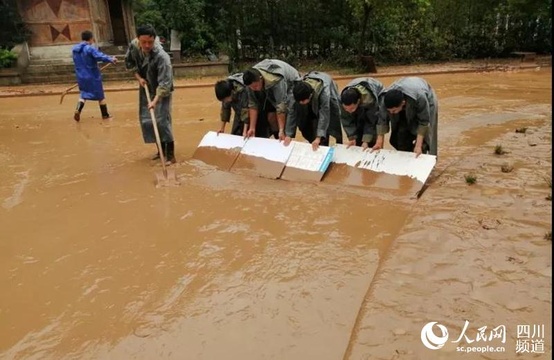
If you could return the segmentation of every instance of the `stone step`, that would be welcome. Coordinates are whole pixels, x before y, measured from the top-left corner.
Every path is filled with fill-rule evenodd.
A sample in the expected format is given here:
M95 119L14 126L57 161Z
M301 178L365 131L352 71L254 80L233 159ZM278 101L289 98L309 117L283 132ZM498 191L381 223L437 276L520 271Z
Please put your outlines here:
M75 83L75 69L71 58L67 59L32 59L24 74L21 77L22 82L26 84L31 84L38 83L42 84L49 83ZM104 81L134 79L133 74L129 72L125 69L124 59L124 55L116 55L119 63L109 66L102 71ZM100 68L106 63L99 63Z
M55 59L45 59L35 58L31 57L29 65L49 66L68 65L73 65L73 61L71 57Z
M124 56L127 50L128 46L115 46L111 45L113 46L108 46L100 47L99 50L106 54L110 55L114 55L118 56L119 55Z
M58 74L62 75L68 73L74 73L75 69L73 64L59 64L55 65L51 64L46 64L42 65L38 64L32 64L27 67L26 72L28 74ZM112 73L126 71L125 66L123 61L119 61L117 64L109 66L101 72L105 73ZM99 64L100 67L104 66L104 64Z
M49 60L48 61L34 62L26 69L25 73L20 75L21 81L25 84L48 84L63 83L70 84L76 82L74 65L71 63L62 63ZM193 76L212 76L217 75L226 76L228 73L228 63L223 62L219 63L173 64L174 78ZM125 69L124 56L121 55L117 64L108 67L102 71L104 81L121 80L134 80L133 74ZM103 66L103 64L98 65Z
M54 84L65 83L69 84L77 82L74 73L67 73L65 74L26 74L21 76L22 82L26 84ZM103 81L128 80L133 80L134 78L132 74L127 72L113 72L115 73L103 74Z
M55 65L53 66L60 65L69 65L73 66L73 59L69 56L67 57L55 59L45 59L35 58L31 57L30 61L30 65ZM114 56L119 60L117 61L123 62L125 58L125 54L109 54L108 55Z
M47 65L29 65L26 70L26 74L32 75L39 74L37 75L44 74L65 74L74 72L74 67L71 65L62 66L62 65L55 66Z

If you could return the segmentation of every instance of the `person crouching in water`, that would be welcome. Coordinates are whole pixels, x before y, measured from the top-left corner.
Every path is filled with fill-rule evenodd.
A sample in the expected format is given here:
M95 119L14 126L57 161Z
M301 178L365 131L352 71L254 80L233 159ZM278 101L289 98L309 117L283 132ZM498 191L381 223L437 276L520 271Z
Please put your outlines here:
M225 129L231 118L231 110L234 110L234 118L230 132L232 135L243 136L245 127L249 126L249 107L248 109L249 99L248 89L244 82L242 73L238 73L228 76L226 79L217 81L215 85L215 93L216 97L221 103L220 117L221 121L220 128L216 133L225 133ZM256 123L255 137L259 137L268 138L271 134L269 133L270 127L268 123L266 113L264 109L258 109L258 121Z
M357 78L348 83L341 93L341 101L342 105L341 112L341 122L346 134L348 138L347 147L354 146L361 146L364 150L375 145L377 138L377 124L379 113L378 96L384 87L380 81L369 77L367 78Z
M390 144L398 151L414 152L417 158L422 153L438 156L438 102L435 92L427 81L418 77L405 77L398 80L382 91L380 95L380 113L377 127L378 139L372 150L382 149L384 141L384 135L390 130Z
M312 71L302 77L302 80L296 83L293 88L294 104L290 107L286 122L284 146L288 146L295 136L297 127L301 131L302 135L307 141L311 143L314 151L318 149L319 145L328 146L330 136L334 137L337 143L342 144L342 132L340 120L340 103L337 86L328 74L322 72Z

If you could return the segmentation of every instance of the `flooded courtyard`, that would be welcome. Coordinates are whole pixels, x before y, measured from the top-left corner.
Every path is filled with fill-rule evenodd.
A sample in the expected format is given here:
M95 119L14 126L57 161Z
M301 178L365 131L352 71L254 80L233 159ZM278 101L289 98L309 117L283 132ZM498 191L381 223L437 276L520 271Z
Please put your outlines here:
M77 95L68 95L60 106L59 95L0 97L0 359L432 359L551 359L552 242L545 238L551 233L552 107L551 68L527 71L425 75L439 98L439 159L420 199L362 186L272 180L223 171L191 158L204 133L219 128L219 106L211 87L177 88L173 98L173 125L177 163L174 167L181 187L156 189L154 173L162 168L152 159L156 147L143 144L137 117L138 90L106 93L113 122L102 121L97 103L87 102L79 124L71 119ZM520 352L518 327L544 325L543 350ZM431 321L448 328L449 340L441 349L433 350L422 344L422 328ZM500 352L466 353L470 346L505 348ZM504 325L506 339L488 337L493 329ZM498 144L507 152L501 156L494 153ZM468 174L477 180L472 186L465 182ZM340 90L350 80L337 80ZM480 331L487 334L487 341L477 338ZM380 79L387 86L397 78ZM466 337L461 336L467 320Z

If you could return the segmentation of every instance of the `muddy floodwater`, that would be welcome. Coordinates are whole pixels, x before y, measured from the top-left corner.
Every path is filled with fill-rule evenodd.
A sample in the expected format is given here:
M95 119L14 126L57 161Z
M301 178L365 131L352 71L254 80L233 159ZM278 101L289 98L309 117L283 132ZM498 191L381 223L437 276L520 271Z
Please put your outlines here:
M0 98L0 359L274 359L278 360L407 359L551 359L552 241L547 239L551 230L552 110L551 67L527 71L426 75L439 97L439 157L424 194L418 199L371 185L376 180L353 174L364 187L341 183L274 180L227 171L191 158L204 133L219 129L219 106L211 87L177 88L173 100L173 123L177 164L172 165L182 186L171 188L155 188L155 174L162 167L150 158L155 154L155 146L143 144L137 117L137 91L107 92L107 99L113 122L102 121L97 103L86 104L79 124L71 119L77 96L70 93L59 106L59 95ZM436 322L430 333L421 330L430 322ZM472 186L465 183L468 176L477 180ZM386 86L397 78L382 78ZM350 80L339 80L340 90ZM499 145L505 154L494 154ZM410 181L396 180L410 188Z

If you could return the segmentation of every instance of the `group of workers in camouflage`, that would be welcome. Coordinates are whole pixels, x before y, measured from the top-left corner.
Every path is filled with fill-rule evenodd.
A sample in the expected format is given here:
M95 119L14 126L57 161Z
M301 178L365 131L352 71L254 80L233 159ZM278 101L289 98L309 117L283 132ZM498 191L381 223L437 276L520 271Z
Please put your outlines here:
M399 151L413 151L418 156L423 153L437 155L437 127L438 102L432 87L423 79L416 77L403 77L386 88L378 80L368 77L354 79L339 93L337 86L331 76L323 72L313 71L302 75L292 66L281 60L265 59L242 73L234 74L215 83L215 94L221 104L221 127L219 132L224 132L226 124L230 122L232 109L235 115L230 133L247 137L273 137L288 146L298 130L315 150L321 145L328 146L330 137L334 137L336 143L343 144L343 129L348 139L347 144L375 150L383 148L384 136L390 131L390 144ZM174 89L171 59L160 44L154 28L148 25L137 27L137 37L130 43L125 59L126 68L132 71L139 84L139 116L144 143L156 143L149 110L154 110L162 145L154 157L159 159L161 151L168 163L176 163L171 118L172 93ZM80 115L86 100L99 100L102 119L111 119L104 97L101 74L96 64L100 61L114 63L118 60L102 53L93 46L94 38L91 31L83 31L82 42L73 48L73 55L80 92L80 97L74 115L75 121L80 121ZM146 87L150 93L151 101L147 101Z
M235 115L230 133L249 137L253 136L278 139L288 145L298 129L315 150L321 145L329 146L329 137L334 137L336 143L343 143L343 128L348 140L346 144L376 150L383 148L385 135L390 131L390 143L396 150L413 152L418 156L423 153L437 155L438 102L434 90L424 79L417 77L404 77L385 88L382 83L371 77L356 78L349 82L340 93L331 76L323 72L312 71L302 76L295 68L283 61L274 59L265 59L242 73L234 74L215 83L215 94L221 104L221 126L218 132L224 132L226 124L230 122L232 109Z

